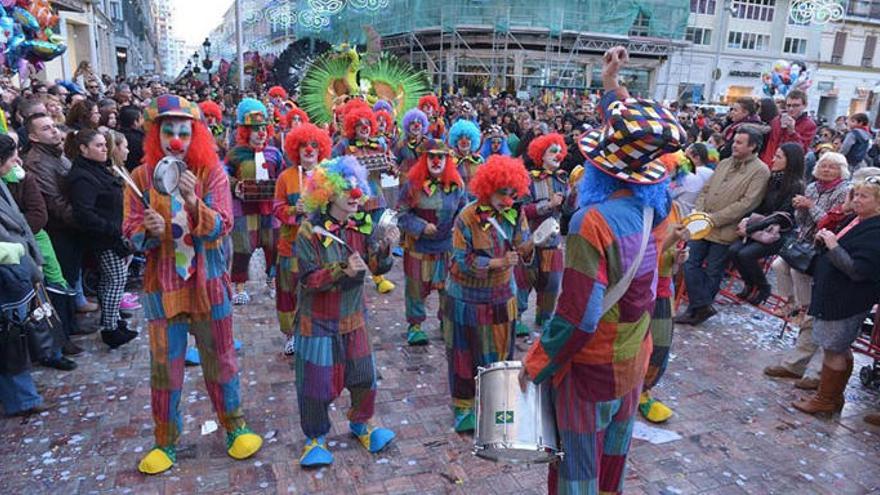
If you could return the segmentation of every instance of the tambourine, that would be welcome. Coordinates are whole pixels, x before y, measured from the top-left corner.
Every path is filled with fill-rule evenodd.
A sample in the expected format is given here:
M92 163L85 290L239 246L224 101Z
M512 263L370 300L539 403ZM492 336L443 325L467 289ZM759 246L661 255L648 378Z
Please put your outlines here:
M543 247L551 241L556 236L560 234L560 224L555 218L551 217L545 220L537 227L533 233L533 241L536 246Z
M159 161L154 168L153 177L153 186L158 192L168 195L174 194L178 191L180 178L187 169L186 163L181 160L170 156L166 156Z
M686 227L690 234L690 240L699 240L708 236L711 232L714 226L714 223L708 214L701 212L694 212L682 219L682 224Z

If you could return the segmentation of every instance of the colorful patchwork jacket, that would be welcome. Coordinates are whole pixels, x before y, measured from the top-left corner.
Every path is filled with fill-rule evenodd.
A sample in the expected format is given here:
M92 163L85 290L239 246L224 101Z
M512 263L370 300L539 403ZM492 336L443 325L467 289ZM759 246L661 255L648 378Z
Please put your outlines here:
M230 190L235 191L240 180L256 180L255 152L251 147L237 146L228 151L226 155L226 167L230 177ZM233 213L235 217L254 214L267 215L272 214L273 200L244 202L239 198L233 196ZM281 152L276 148L269 146L263 150L265 161L264 166L268 171L268 178L275 181L284 168L284 159Z
M403 248L420 253L435 254L448 252L452 245L452 231L456 216L465 204L464 190L454 184L447 188L434 179L430 179L417 189L410 181L405 182L400 191L398 205L398 225L403 234ZM437 228L436 234L428 236L422 232L428 223L433 223Z
M531 232L535 230L547 219L552 217L559 221L563 213L573 211L573 206L569 200L570 194L570 188L568 182L568 174L563 169L552 172L544 170L529 170L531 180L528 197L523 200L521 208L528 220ZM565 198L560 206L556 208L550 208L549 199L556 193L561 193ZM561 245L561 235L556 237L541 248L555 248Z

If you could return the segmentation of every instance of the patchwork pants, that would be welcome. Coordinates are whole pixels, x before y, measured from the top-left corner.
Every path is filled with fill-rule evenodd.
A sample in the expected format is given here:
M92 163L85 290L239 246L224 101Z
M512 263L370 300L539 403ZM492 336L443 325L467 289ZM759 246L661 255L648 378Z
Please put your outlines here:
M262 248L266 261L266 271L267 277L272 277L276 261L276 250L278 230L277 221L273 215L266 215L253 214L239 216L235 218L232 232L233 252L231 279L233 283L243 283L248 281L248 267L253 252L258 248Z
M347 418L354 423L366 423L373 416L376 393L376 371L368 334L365 328L350 333L314 336L297 335L295 340L296 362L296 386L301 426L306 438L316 438L327 434L331 427L328 411L331 402L339 396L345 387L351 395L351 406Z
M442 323L448 368L448 378L453 407L461 409L470 409L474 407L475 389L475 378L479 367L485 367L493 363L512 359L514 348L514 325L517 314L516 298L512 297L504 303L475 303L445 296L441 300Z
M578 372L579 365L574 364L558 386L553 386L551 393L555 410L558 434L565 454L561 463L550 465L548 475L548 493L588 495L601 494L622 494L626 460L629 450L641 386L634 387L632 391L612 401L592 402L579 397L579 389L583 388L582 380L588 379L587 374Z
M516 267L514 272L517 286L517 293L518 311L520 316L528 309L528 299L533 288L536 292L537 306L535 316L535 323L540 326L551 317L555 309L556 301L560 290L564 263L563 251L561 247L555 248L536 248L535 256L532 263L528 265L521 263Z
M220 423L229 432L245 424L240 404L238 367L233 344L232 316L214 320L208 315L193 315L183 314L171 318L148 321L151 361L151 402L155 427L155 443L161 447L174 446L183 428L179 406L184 375L184 360L187 344L187 334L192 332L199 352L206 388Z
M672 302L671 297L658 297L656 300L650 325L650 330L653 342L653 348L643 386L644 390L651 390L659 381L667 369L673 336L674 326L672 319Z
M420 324L426 320L425 301L432 291L437 290L442 300L448 269L448 253L429 254L415 252L407 249L404 253L405 293L405 308L407 322L411 325ZM438 310L438 319L442 318Z
M294 321L297 305L297 298L296 294L298 281L298 277L295 270L296 257L277 256L276 283L276 309L281 332L288 336L292 335L294 331Z

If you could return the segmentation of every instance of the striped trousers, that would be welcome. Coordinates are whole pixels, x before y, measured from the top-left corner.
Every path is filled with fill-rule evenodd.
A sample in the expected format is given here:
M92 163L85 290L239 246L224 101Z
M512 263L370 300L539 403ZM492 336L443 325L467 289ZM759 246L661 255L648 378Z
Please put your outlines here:
M653 342L653 348L643 386L644 390L651 390L660 380L667 369L673 336L674 326L672 319L672 297L657 297L650 325L650 330Z
M536 291L536 298L537 304L535 316L535 322L538 327L551 317L555 309L557 298L560 290L564 265L563 251L561 247L555 248L536 248L534 259L530 265L520 264L514 270L517 288L518 311L520 316L528 309L528 299L532 290Z
M420 324L426 320L425 301L432 291L436 290L442 296L448 269L448 253L429 254L415 252L411 250L404 250L405 296L406 318L409 324Z
M376 377L374 361L366 328L349 333L318 336L307 336L297 335L295 339L296 365L296 386L301 428L307 438L316 438L327 434L331 428L328 410L331 402L339 396L345 387L351 395L351 407L347 416L351 422L365 423L373 416L376 393Z
M220 423L229 432L245 424L240 403L238 366L233 344L232 316L214 320L208 315L194 315L182 314L170 319L153 320L148 322L151 363L151 402L155 429L154 433L156 445L161 447L174 446L183 428L179 406L184 376L184 359L186 351L188 332L193 334L199 352L206 388Z
M453 407L463 409L474 408L475 386L475 379L478 367L484 367L496 362L512 359L515 341L514 332L514 325L517 313L516 300L513 296L507 302L495 303L474 303L447 296L441 298L442 325L445 343L448 368L448 379Z
M248 281L248 269L250 260L253 253L257 248L262 248L266 261L266 275L271 278L276 261L276 250L278 230L277 220L272 214L266 215L253 214L237 216L234 220L232 235L233 251L231 277L232 283L243 283Z
M276 268L276 308L279 325L281 332L288 336L292 335L294 331L294 321L297 304L297 299L296 294L298 279L295 269L296 257L278 256Z
M566 495L622 494L626 459L630 447L635 413L637 409L641 386L634 387L632 391L621 397L610 401L592 402L579 397L579 389L584 386L582 382L588 374L578 372L579 365L574 364L558 386L554 385L551 391L555 412L558 433L565 456L560 464L551 464L548 473L548 493Z

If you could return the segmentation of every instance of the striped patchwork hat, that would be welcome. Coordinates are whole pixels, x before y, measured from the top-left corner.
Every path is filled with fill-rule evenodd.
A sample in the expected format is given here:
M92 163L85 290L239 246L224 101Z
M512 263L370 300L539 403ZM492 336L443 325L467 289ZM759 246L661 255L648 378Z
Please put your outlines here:
M202 120L202 114L200 108L195 104L180 96L169 94L165 94L152 99L144 110L144 123L145 131L149 131L150 126L163 117L178 117L196 120Z
M440 155L446 155L451 153L451 151L443 140L433 139L423 139L417 148L417 153L421 155L426 153Z
M686 143L686 133L672 113L654 101L629 98L612 102L605 113L606 121L602 127L589 131L581 136L578 141L578 146L588 161L605 173L625 182L639 184L654 184L663 180L667 174L666 166L657 159L664 154L680 150Z

